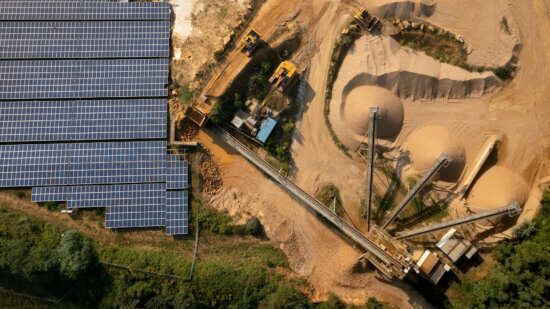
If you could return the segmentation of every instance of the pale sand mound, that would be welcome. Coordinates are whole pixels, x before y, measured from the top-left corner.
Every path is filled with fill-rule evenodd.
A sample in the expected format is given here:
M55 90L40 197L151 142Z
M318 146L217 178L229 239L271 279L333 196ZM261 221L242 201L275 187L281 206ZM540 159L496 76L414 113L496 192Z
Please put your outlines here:
M454 138L447 129L437 126L426 126L415 130L409 135L402 146L403 150L409 152L410 165L408 169L408 174L423 174L435 163L437 159L443 152L452 157L453 159L449 166L441 170L434 178L448 182L452 182L456 181L464 169L465 161L465 151L461 142Z
M468 197L468 204L475 209L491 209L505 206L515 202L523 205L527 199L529 192L526 182L517 174L504 167L497 166L493 166L483 173L475 183Z
M363 36L357 40L344 60L338 74L338 78L334 85L335 95L351 82L354 86L365 85L375 85L386 88L394 93L402 99L413 100L430 99L450 99L479 98L494 91L500 87L501 81L491 72L470 72L458 67L439 62L423 53L415 51L406 47L402 47L391 37L374 37Z
M352 150L356 150L363 140L368 129L369 121L369 108L374 107L379 107L381 112L381 116L377 125L377 132L378 138L393 138L400 132L403 122L403 106L399 99L386 89L370 86L362 86L353 88L345 87L339 107L335 106L331 114L333 119L332 123L336 133L342 143Z

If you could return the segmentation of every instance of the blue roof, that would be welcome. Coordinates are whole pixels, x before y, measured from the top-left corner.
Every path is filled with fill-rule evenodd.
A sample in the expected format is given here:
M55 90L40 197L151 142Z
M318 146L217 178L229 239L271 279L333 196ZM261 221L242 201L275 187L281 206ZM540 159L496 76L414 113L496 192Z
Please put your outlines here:
M263 121L261 125L260 130L256 136L256 139L260 141L261 143L265 143L268 138L274 129L278 121L270 117L268 117Z

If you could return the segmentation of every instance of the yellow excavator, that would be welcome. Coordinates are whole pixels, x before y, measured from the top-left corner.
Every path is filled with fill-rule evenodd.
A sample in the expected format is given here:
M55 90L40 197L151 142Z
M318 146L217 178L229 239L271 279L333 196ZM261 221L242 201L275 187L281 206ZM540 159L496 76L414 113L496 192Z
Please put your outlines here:
M355 16L355 18L363 28L370 32L371 31L377 26L380 21L379 18L368 13L366 9L362 6Z
M297 68L295 64L289 61L283 61L277 68L274 73L270 78L269 81L273 85L274 89L279 89L282 91L290 82L295 76L297 71Z
M241 41L241 51L247 54L249 57L258 45L260 41L260 33L256 30L252 28L247 34Z

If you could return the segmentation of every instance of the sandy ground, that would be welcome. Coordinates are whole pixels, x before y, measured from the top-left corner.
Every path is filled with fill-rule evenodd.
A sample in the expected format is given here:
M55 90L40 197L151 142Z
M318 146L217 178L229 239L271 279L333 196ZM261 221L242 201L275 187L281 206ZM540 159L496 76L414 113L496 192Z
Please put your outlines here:
M216 162L224 169L224 188L217 194L210 197L210 202L214 207L227 212L244 222L248 216L256 216L260 218L270 239L276 242L288 257L291 268L299 275L305 277L315 288L313 300L323 300L331 290L348 302L359 304L364 303L368 297L375 297L379 300L401 308L430 307L419 295L404 284L398 283L390 285L382 282L375 278L373 273L355 272L353 270L360 252L347 242L333 230L323 223L311 212L270 180L264 177L259 171L212 134L203 130L199 134L199 139L204 146L210 149Z
M473 96L445 97L435 100L431 97L408 97L404 105L404 126L395 141L395 147L401 146L415 129L427 126L441 126L464 147L466 169L476 155L488 132L497 131L504 135L504 141L500 149L497 164L520 176L531 190L520 221L533 216L540 193L536 186L539 166L549 156L543 156L550 148L550 88L546 86L550 79L550 40L545 34L550 30L549 1L473 1L456 9L458 1L438 1L436 5L427 1L389 1L375 0L368 4L387 11L392 7L398 13L424 20L460 34L472 50L470 60L473 64L492 66L507 62L516 51L519 58L519 70L515 79L501 89ZM248 215L256 215L262 218L269 236L278 242L289 257L291 266L314 286L316 298L322 298L332 290L349 302L364 302L367 296L373 296L401 307L409 307L413 304L427 306L420 297L400 285L388 285L378 281L370 274L350 274L350 267L355 264L358 252L244 160L204 132L200 132L199 138L213 153L224 174L224 189L210 198L212 204L241 218ZM251 25L266 33L275 33L272 26L297 19L309 38L298 55L300 66L309 68L303 114L298 122L292 149L295 166L292 174L298 184L310 193L315 192L320 184L333 183L340 189L344 207L356 226L365 228L359 217L361 200L364 195L364 163L343 154L332 141L323 118L324 93L331 51L345 20L349 18L350 6L357 6L356 1L267 1ZM247 62L246 58L238 58L216 83L214 93L221 93L223 89ZM458 76L457 69L428 63L429 75L436 78L443 76ZM367 70L369 66L353 68L353 72L343 72L352 77ZM502 30L501 23L503 15L507 19L508 30ZM521 41L521 50L514 47ZM416 68L412 62L408 67Z
M249 0L170 0L174 14L174 23L172 37L173 59L171 69L172 78L181 85L189 83L193 81L198 70L207 62L214 62L213 57L214 52L223 48L234 28L246 13L249 4Z

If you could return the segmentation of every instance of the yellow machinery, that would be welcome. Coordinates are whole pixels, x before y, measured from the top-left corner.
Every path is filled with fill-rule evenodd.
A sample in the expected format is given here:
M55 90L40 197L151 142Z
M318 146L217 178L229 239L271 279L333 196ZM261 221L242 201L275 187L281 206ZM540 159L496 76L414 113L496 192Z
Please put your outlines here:
M290 82L296 74L297 68L295 64L289 61L283 61L277 68L272 76L270 77L269 82L272 83L275 89L284 89Z
M257 30L253 29L251 29L248 33L241 41L241 51L246 53L249 57L258 45L260 41L260 34Z
M362 7L355 16L355 18L366 30L371 31L374 29L379 22L380 21L378 17L370 15L364 7Z

